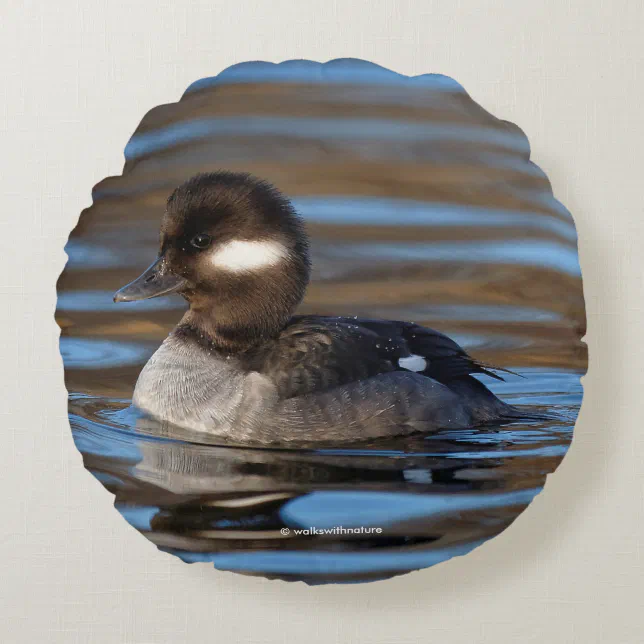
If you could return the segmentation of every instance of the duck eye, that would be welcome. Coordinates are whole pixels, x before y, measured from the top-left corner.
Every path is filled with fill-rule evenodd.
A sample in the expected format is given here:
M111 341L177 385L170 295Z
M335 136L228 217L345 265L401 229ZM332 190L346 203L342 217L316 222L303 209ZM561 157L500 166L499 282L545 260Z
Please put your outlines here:
M202 249L207 248L210 244L212 239L210 235L204 234L198 234L190 240L191 245L197 248Z

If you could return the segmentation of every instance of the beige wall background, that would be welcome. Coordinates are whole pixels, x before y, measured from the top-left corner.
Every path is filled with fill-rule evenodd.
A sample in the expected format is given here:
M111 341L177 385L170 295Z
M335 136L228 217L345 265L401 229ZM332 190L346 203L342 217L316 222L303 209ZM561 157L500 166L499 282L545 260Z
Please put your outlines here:
M5 642L117 643L236 642L245 643L316 642L407 644L439 640L441 644L506 642L637 643L644 641L644 441L642 432L644 299L642 164L644 79L644 4L639 0L327 0L252 2L141 0L1 0L0 49L0 262L2 352L0 381L1 571L0 639ZM557 196L571 209L577 222L589 322L590 372L584 380L585 398L572 449L546 489L507 532L469 555L424 571L371 585L308 587L217 572L206 564L189 566L159 552L111 509L112 498L84 470L67 425L65 388L54 320L55 282L66 260L62 247L96 181L121 172L124 145L147 109L177 100L189 83L241 60L307 58L323 61L340 56L362 57L408 75L436 71L456 78L488 111L519 124L530 137L534 159L550 176Z

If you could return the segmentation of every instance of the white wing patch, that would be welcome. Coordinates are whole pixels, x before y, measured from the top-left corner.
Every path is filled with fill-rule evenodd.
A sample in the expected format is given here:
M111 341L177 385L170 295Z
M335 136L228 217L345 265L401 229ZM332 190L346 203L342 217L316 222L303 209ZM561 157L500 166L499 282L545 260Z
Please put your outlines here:
M211 255L211 262L217 267L234 273L250 271L275 265L288 256L288 250L281 242L268 240L262 241L232 240L217 248Z
M410 356L398 359L399 366L410 371L417 372L421 372L425 370L427 366L427 360L421 356L411 354Z

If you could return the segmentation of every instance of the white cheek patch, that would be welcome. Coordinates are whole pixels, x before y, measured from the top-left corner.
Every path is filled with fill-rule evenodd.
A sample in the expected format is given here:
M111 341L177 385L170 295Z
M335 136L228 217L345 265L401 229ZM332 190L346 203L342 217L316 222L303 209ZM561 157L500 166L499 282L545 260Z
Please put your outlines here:
M219 247L212 252L210 258L212 264L218 268L234 273L250 271L275 265L287 257L289 253L287 248L280 242L267 240L261 241L232 240Z
M407 357L401 358L398 360L399 366L410 371L417 372L421 372L425 370L427 366L427 360L421 356L413 354Z

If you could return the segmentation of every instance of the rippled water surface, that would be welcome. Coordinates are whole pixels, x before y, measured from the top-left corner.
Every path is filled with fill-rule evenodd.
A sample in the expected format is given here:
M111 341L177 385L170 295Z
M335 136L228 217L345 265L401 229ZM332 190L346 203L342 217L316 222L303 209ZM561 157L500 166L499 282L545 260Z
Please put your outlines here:
M124 174L99 183L66 248L70 261L59 282L58 320L70 399L71 427L87 468L112 494L123 517L157 546L190 562L212 562L219 569L312 582L377 579L428 566L465 553L506 528L535 496L566 453L581 400L580 378L586 367L583 300L574 226L568 211L553 197L546 177L529 159L529 145L521 130L486 113L450 78L427 75L410 80L360 61L335 61L325 66L297 60L285 65L246 64L192 85L179 103L158 107L147 114L127 146ZM313 245L314 279L300 312L411 320L446 332L477 358L516 371L503 382L483 380L503 399L550 415L550 420L515 423L327 449L253 449L216 443L207 435L161 425L130 408L130 397L139 371L183 313L184 301L174 295L124 306L112 304L112 292L141 272L156 255L159 224L169 192L195 172L222 168L249 171L275 183L290 197L307 222Z

